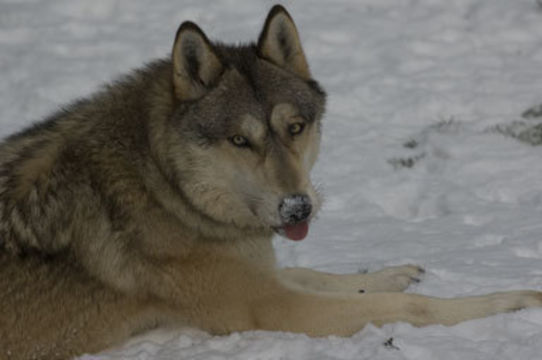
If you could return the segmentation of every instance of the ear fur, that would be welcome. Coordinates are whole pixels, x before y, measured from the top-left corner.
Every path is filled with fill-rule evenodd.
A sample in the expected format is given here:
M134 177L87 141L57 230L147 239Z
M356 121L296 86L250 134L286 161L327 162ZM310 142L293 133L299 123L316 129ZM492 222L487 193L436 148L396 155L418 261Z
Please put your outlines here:
M284 7L280 5L275 5L270 11L268 15L258 41L258 49L261 56L269 60L275 64L288 70L300 76L305 79L310 79L311 77L308 65L301 44L296 27L291 17Z
M218 79L223 71L223 66L213 49L212 45L201 29L194 23L188 21L181 24L177 32L173 48L172 56L173 70L173 80L176 97L182 101L198 99L204 95L212 84Z

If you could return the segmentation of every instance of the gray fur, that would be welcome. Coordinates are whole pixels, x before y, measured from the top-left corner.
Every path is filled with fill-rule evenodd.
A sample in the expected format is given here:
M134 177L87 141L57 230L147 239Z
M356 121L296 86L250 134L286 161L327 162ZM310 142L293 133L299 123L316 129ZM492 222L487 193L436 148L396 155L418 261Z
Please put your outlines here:
M206 213L207 203L200 203L197 193L181 189L180 184L190 182L198 184L194 167L200 161L194 152L208 152L226 143L239 129L240 119L249 115L261 123L267 131L267 146L276 147L277 137L270 128L271 111L278 102L290 102L309 123L319 122L324 108L325 95L314 80L307 80L260 57L256 44L233 46L210 42L196 25L185 22L178 32L192 31L181 50L183 75L190 93L177 93L172 61L168 59L157 60L104 87L89 98L78 101L31 127L4 139L0 146L0 304L9 314L0 315L0 359L9 351L16 358L26 358L25 354L47 358L60 347L63 352L79 351L80 345L62 342L62 332L77 327L82 342L89 341L88 351L100 349L101 343L93 344L81 321L74 314L73 325L59 307L62 325L54 325L56 320L38 317L33 325L41 332L32 336L19 322L30 322L34 313L30 310L49 296L50 287L66 292L81 287L80 296L98 296L97 301L131 303L124 297L127 293L142 301L148 296L170 299L172 290L167 286L160 263L169 258L187 257L197 242L215 242L234 237L241 241L248 238L270 239L275 225L253 219L243 221L234 213ZM140 321L128 333L152 326L164 316L160 311L151 321ZM206 66L216 66L207 55L220 59L219 72L212 69L204 74L206 79L200 79ZM85 299L68 297L56 301L84 306ZM80 283L91 283L105 295L96 295ZM202 191L208 194L217 191L210 182ZM56 280L60 271L66 275Z
M400 266L369 274L333 275L300 268L277 270L271 239L274 231L298 241L307 234L309 222L321 204L309 175L318 155L325 95L311 75L292 19L282 6L271 9L257 44L234 46L212 43L194 23L183 23L176 36L171 60L158 60L109 85L96 94L71 105L37 125L5 139L0 146L0 359L64 359L116 345L133 335L158 326L195 326L215 334L258 329L302 332L312 336L349 335L371 322L377 325L406 320L416 325L447 324L542 304L542 294L535 291L520 291L457 299L442 299L399 293L424 272L417 266Z

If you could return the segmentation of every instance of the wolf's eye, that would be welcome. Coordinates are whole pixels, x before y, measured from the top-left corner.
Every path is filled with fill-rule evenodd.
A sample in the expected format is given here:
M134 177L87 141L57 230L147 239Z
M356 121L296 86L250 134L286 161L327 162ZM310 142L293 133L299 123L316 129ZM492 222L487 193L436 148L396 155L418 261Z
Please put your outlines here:
M248 147L250 144L248 140L244 137L240 135L234 135L229 139L232 144L238 147Z
M294 123L288 126L288 130L289 134L293 136L301 134L303 132L305 125L306 124L302 123L298 122L299 123Z

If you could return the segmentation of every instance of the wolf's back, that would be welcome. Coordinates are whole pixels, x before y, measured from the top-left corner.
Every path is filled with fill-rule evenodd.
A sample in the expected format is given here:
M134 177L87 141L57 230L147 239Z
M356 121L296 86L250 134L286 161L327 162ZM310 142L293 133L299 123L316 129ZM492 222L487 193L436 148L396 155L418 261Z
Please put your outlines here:
M148 103L165 94L153 90L154 84L160 83L160 77L169 73L170 65L164 61L157 61L104 88L88 99L77 101L46 119L7 138L0 145L0 252L18 253L33 252L54 253L62 250L80 236L79 232L90 228L83 222L111 216L115 211L115 203L107 198L107 192L114 190L115 186L125 186L124 190L128 191L131 184L138 186L138 178L149 152L148 118L153 115ZM168 104L167 93L161 103ZM123 185L114 184L118 179Z

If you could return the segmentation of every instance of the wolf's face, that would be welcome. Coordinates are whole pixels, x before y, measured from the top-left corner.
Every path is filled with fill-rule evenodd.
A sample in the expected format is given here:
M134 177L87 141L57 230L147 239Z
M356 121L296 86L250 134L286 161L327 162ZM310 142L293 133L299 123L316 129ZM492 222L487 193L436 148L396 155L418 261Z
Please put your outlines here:
M174 155L181 190L194 207L214 220L242 227L273 229L291 239L300 240L307 235L309 221L319 207L320 200L308 176L318 154L320 138L320 120L324 109L325 95L316 82L311 79L294 24L284 9L274 10L269 15L257 45L234 47L212 44L194 24L184 23L178 32L173 54L175 92L181 102L173 119L173 131L179 134L182 145Z

